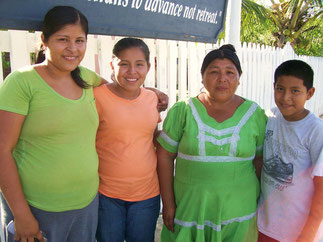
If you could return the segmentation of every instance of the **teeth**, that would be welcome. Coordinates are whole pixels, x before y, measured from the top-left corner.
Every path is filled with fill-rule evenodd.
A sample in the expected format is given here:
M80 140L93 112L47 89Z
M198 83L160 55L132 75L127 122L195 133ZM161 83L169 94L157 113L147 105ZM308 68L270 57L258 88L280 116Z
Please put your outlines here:
M127 81L132 82L134 82L138 80L136 79L127 79Z
M71 57L65 56L65 58L69 60L73 60L77 58L75 57Z

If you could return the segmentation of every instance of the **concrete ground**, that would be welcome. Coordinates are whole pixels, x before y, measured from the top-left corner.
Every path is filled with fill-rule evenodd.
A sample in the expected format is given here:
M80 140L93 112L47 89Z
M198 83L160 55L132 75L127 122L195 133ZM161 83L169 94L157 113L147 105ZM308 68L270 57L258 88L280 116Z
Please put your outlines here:
M155 234L155 242L160 242L160 234L163 224L162 215L160 215L157 222Z

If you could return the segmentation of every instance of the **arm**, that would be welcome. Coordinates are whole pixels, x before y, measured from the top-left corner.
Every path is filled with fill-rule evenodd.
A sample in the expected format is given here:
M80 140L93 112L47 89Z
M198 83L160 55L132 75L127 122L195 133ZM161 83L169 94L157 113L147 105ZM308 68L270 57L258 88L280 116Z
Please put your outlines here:
M262 167L263 163L263 156L256 156L253 161L253 163L254 165L257 178L260 180Z
M168 103L168 96L164 93L160 91L157 89L150 87L144 87L147 89L153 91L157 95L158 99L158 101L157 108L159 112L164 111L167 109Z
M154 132L153 143L156 148L158 144L157 139L161 132L162 131L157 129L159 128L157 126Z
M107 80L101 77L101 84L98 86L109 83Z
M174 164L174 160L178 154L174 153L171 153L166 150L158 143L157 150L157 156L158 160L157 164L157 168L159 180L161 194L163 205L163 219L164 223L168 230L174 232L174 219L175 215L176 207L174 196L173 182Z
M322 201L323 195L323 177L315 176L314 179L314 193L310 210L310 212L305 225L297 241L298 242L309 242L313 241L315 237L323 218L323 199Z
M15 240L21 239L22 242L29 241L34 241L34 236L43 242L42 236L40 232L38 223L31 212L23 193L14 159L12 155L13 150L18 140L23 123L25 119L24 115L14 113L0 110L0 167L0 187L3 194L6 199L15 219Z

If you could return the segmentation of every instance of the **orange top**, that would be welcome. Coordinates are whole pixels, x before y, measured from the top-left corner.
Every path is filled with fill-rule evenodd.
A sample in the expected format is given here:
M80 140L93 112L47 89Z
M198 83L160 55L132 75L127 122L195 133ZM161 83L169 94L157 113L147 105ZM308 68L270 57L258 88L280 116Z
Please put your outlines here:
M99 157L99 173L100 179L99 192L104 195L112 198L116 198L128 201L140 201L159 195L159 186L156 168L157 164L157 159L154 145L153 144L153 137L157 124L160 120L160 116L157 110L157 96L151 91L142 88L139 96L133 100L124 99L117 96L109 90L106 84L93 89L96 100L96 104L100 122L96 138L96 146Z

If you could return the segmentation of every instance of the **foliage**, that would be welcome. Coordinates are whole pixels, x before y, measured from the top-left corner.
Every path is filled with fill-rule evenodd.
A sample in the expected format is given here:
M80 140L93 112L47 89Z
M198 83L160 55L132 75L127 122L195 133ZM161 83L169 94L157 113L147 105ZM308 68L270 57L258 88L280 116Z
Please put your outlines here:
M250 0L242 0L242 9L241 40L243 42L251 42L269 45L273 45L282 48L288 42L290 42L296 53L299 54L314 55L323 56L323 44L322 40L323 28L322 17L323 13L321 0L279 0L277 4L276 0L271 0L272 4L270 8L267 8Z

